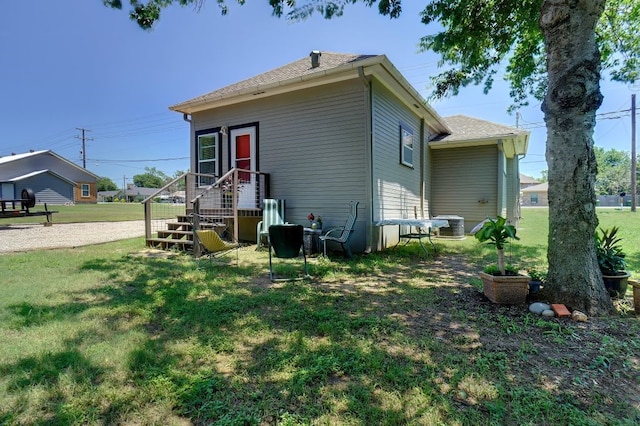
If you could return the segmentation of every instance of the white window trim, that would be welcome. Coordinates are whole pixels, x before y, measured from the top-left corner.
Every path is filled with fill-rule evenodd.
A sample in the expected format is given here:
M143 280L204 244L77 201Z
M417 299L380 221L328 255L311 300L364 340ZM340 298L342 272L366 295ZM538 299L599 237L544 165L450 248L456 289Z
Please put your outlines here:
M81 184L81 198L90 198L91 195L90 186L89 184ZM85 193L85 187L86 189L86 196Z
M201 165L204 163L213 163L214 176L219 169L220 153L220 134L217 130L205 133L199 134L196 137L196 147L198 155L198 162L197 167L198 173L202 173L202 169ZM203 160L201 156L201 149L200 138L202 137L214 137L214 144L213 149L215 154L215 158ZM199 178L198 181L199 186L203 186L200 182Z
M406 124L400 123L399 129L400 159L401 164L408 167L413 168L413 159L415 150L414 148L415 140L413 132ZM411 154L411 161L407 160L405 157L407 150L410 150Z

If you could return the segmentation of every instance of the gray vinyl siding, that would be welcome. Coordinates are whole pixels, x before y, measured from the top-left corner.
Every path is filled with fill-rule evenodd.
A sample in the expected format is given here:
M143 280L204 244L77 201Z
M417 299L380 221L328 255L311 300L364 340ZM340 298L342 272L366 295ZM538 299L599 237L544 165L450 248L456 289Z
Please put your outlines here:
M507 167L506 158L504 152L500 151L498 155L498 200L496 214L503 217L506 217L507 211Z
M429 204L431 216L444 215L458 215L464 218L465 232L469 232L473 227L488 216L495 217L498 206L498 157L499 153L496 145L474 147L431 150L432 183L431 187L432 197Z
M36 198L36 204L41 205L45 204L52 205L62 205L74 201L73 187L70 183L49 174L42 174L31 177L16 182L16 188L19 196L22 188L29 188L34 191Z
M234 127L252 123L256 124L257 154L257 171L270 174L270 185L271 198L286 199L286 221L308 225L307 217L309 213L322 217L325 228L343 225L349 212L349 200L359 200L358 219L351 247L356 251L364 251L366 238L366 225L370 216L367 196L369 184L366 178L369 166L366 161L366 109L367 89L359 79L276 96L196 114L192 118L194 131L223 126ZM221 154L223 162L223 172L229 169L229 143L226 137L222 139ZM195 145L192 134L192 159L195 158Z
M385 89L375 83L372 98L373 109L372 118L373 139L372 162L373 180L372 184L373 196L373 221L395 218L414 218L414 206L420 206L421 194L421 146L421 122L420 118L408 110ZM401 164L400 151L400 127L401 123L413 132L414 145L413 150L413 168Z
M520 198L519 167L519 160L517 156L513 158L507 159L507 208L506 217L517 226L520 216Z
M374 81L372 88L372 202L373 209L372 221L397 218L415 218L415 208L421 209L421 192L424 186L420 183L423 177L422 164L428 159L425 152L424 133L429 129L423 129L421 118L408 109L388 90ZM397 243L399 231L397 227L388 226L381 228L373 228L373 249L381 249ZM401 154L400 129L401 125L413 133L413 167L409 167L401 163Z

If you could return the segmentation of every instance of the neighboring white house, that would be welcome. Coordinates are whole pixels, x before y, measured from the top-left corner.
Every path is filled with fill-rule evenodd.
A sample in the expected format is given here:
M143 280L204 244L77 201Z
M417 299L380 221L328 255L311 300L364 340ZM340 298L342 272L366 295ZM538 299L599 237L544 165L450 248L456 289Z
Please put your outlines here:
M233 167L245 168L269 174L269 193L272 198L286 199L286 221L306 224L309 212L323 216L325 227L343 225L350 200L360 201L359 212L352 244L354 251L378 250L396 242L398 238L398 227L379 228L373 225L380 219L414 217L414 207L428 211L432 216L444 214L464 216L467 230L487 216L506 215L513 221L518 220L519 188L518 158L527 152L529 132L465 116L443 118L429 105L384 55L356 55L314 51L307 57L248 79L172 106L172 110L182 113L191 126L191 170L197 173L209 173L220 176Z

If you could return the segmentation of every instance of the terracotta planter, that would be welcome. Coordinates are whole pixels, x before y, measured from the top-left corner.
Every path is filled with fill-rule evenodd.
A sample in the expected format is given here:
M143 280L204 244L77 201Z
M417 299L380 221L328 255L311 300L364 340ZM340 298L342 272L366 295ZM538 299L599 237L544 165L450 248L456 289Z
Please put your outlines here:
M485 296L494 303L501 304L524 304L529 291L529 282L531 278L525 275L508 275L502 276L500 275L494 276L481 271L480 275L483 282L483 288Z

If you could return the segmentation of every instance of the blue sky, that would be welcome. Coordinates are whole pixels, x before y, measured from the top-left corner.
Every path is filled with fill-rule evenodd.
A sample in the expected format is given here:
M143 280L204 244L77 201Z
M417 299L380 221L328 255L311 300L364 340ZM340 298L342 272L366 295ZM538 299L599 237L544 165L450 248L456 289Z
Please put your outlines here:
M104 7L101 0L32 0L7 2L0 17L0 80L2 99L0 103L0 156L48 148L82 166L80 128L87 128L86 165L92 173L110 178L120 186L148 167L155 167L169 175L189 167L189 130L181 115L168 110L169 106L307 56L311 50L365 54L384 54L425 98L429 93L429 76L438 72L438 57L430 53L418 53L419 38L434 30L420 23L418 1L405 1L401 19L391 20L360 4L349 8L343 17L328 21L316 16L302 23L292 23L272 17L267 0L255 0L242 7L232 4L230 15L222 17L213 0L197 13L191 8L168 8L152 31L144 31L128 19L127 8L120 11ZM595 135L596 145L630 152L631 147L631 121L629 112L632 90L628 85L603 82L602 90L605 97ZM443 116L462 114L513 126L517 119L505 112L510 103L506 85L499 82L488 96L478 87L463 89L457 97L432 102L432 106ZM547 168L544 157L546 135L539 103L533 100L530 107L521 110L520 125L532 131L528 155L521 162L521 172L536 177Z

